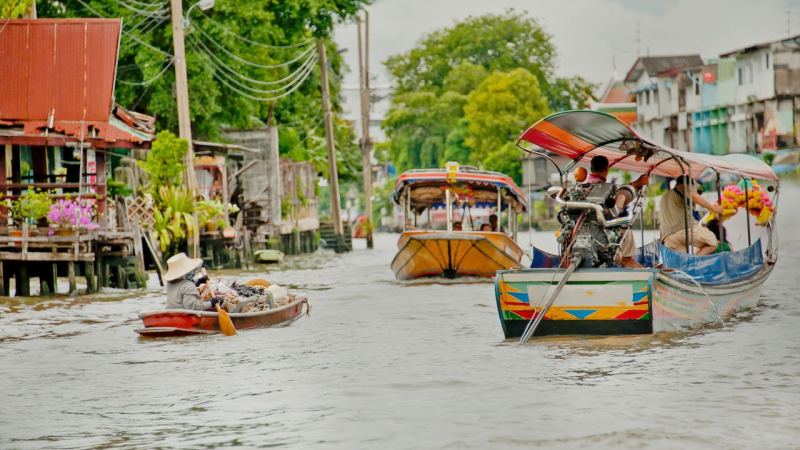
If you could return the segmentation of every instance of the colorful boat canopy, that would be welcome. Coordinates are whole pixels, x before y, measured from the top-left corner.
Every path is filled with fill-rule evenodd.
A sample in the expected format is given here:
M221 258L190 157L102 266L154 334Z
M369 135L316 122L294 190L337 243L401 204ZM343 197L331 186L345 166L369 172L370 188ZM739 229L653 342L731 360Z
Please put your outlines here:
M403 204L406 194L406 188L411 187L411 206L420 209L426 207L436 208L445 206L445 189L450 188L453 203L462 203L466 202L473 206L482 207L490 207L496 205L498 188L502 190L502 205L504 210L510 203L517 211L528 210L528 202L524 191L515 184L512 178L499 172L483 171L464 168L454 174L442 169L411 170L404 173L397 180L391 197L396 204Z
M565 157L588 164L593 156L602 155L608 158L612 167L624 170L648 173L673 178L686 173L697 179L706 169L737 174L741 176L765 180L778 180L771 167L759 159L746 154L712 155L679 151L645 139L641 137L615 117L601 112L585 110L556 113L544 118L532 126L520 137L519 141L526 141Z

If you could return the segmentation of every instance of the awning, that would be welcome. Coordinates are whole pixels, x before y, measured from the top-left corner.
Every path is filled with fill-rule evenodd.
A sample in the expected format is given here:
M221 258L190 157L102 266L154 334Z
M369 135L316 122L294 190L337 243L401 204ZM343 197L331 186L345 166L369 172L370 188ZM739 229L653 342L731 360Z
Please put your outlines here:
M455 181L469 186L475 190L495 190L502 188L518 203L523 210L528 210L528 202L524 192L514 183L513 179L499 172L469 170L471 171L461 171L456 174ZM403 197L405 188L412 185L419 186L445 186L449 184L446 170L434 169L436 170L413 170L403 173L397 181L391 197L398 205Z
M644 139L615 117L598 111L567 111L545 117L525 131L518 141L526 141L578 162L587 163L596 155L602 155L608 158L612 167L624 170L654 174L674 178L686 173L696 180L706 169L737 174L744 177L776 181L777 177L769 165L758 158L746 154L712 155L678 151L657 143ZM637 161L636 151L644 156Z

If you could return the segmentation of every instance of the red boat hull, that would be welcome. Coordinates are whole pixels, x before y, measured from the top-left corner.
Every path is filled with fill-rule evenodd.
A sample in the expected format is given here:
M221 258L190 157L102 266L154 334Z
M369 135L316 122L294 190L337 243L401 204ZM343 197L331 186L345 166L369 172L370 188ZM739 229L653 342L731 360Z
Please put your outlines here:
M139 316L142 320L145 328L133 330L141 335L157 337L215 333L220 332L218 316L217 312L182 310L162 310L139 313ZM275 309L250 313L228 313L237 330L261 327L285 326L293 322L302 316L304 304L308 313L309 306L305 297L297 296L292 303Z

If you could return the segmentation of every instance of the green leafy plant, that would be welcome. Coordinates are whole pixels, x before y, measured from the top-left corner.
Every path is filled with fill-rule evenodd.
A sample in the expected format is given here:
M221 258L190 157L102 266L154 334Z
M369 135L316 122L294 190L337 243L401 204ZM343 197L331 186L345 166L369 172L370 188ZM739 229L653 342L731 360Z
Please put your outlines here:
M155 210L161 217L155 216L158 227L154 226L163 251L172 244L176 246L188 237L195 236L198 232L198 226L193 215L195 211L195 195L183 188L172 186L162 186L158 192L158 196L154 197L156 206ZM164 230L168 231L169 235L164 234ZM169 225L162 221L170 221Z
M133 195L133 190L125 183L120 181L116 181L113 177L108 177L107 182L108 194L110 198L114 198L119 196L124 197Z
M148 176L150 184L150 192L154 195L159 194L162 187L168 187L181 185L182 179L182 174L185 168L183 162L183 158L188 150L188 141L177 137L172 133L168 131L161 131L152 145L145 162L139 162L140 166L144 169Z
M53 203L49 192L45 191L28 188L20 197L12 202L11 209L11 214L16 224L20 225L24 222L34 224L41 219L45 218L50 211L50 207Z
M197 202L196 208L198 215L198 222L199 226L203 226L207 223L216 221L219 227L226 227L231 225L227 217L225 217L225 205L219 198L211 200L204 199ZM239 210L238 206L230 203L227 205L229 214L234 214L240 211Z

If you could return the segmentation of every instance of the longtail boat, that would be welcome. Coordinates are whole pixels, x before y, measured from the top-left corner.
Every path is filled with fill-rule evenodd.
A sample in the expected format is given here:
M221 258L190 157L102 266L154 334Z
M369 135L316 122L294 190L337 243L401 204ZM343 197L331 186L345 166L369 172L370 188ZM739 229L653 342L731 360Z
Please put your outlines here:
M144 328L133 330L138 334L149 337L165 337L220 333L218 312L172 309L168 310L145 311L138 314L143 322ZM291 303L275 308L256 312L234 313L228 314L237 330L261 327L271 327L286 326L301 318L304 310L308 313L309 309L307 297L299 294L292 297Z
M550 115L531 126L516 142L520 149L544 158L556 166L562 184L548 188L547 193L559 206L558 254L551 254L533 247L531 268L498 271L495 293L499 315L506 338L521 337L520 344L533 335L584 334L615 335L644 334L689 327L711 322L724 322L725 316L756 306L763 285L777 261L778 253L775 211L779 189L778 178L767 164L750 155L734 154L719 156L678 151L643 138L613 116L593 111L572 111ZM644 233L636 258L644 268L629 269L617 266L614 261L623 239L644 211L647 187L637 193L625 212L616 217L609 217L609 199L619 187L609 183L584 184L570 181L567 176L571 167L587 164L596 154L605 156L613 168L673 178L685 175L694 180L710 180L715 184L717 201L724 207L722 240L736 240L733 251L702 256L695 254L691 213L694 209L692 195L684 196L686 249L668 249L659 239L644 246ZM536 147L526 148L527 142L572 160L563 169L549 156ZM731 184L723 189L725 179Z
M397 181L392 196L395 203L402 207L404 227L403 232L398 241L399 250L391 265L397 279L407 280L425 277L442 277L451 279L468 276L473 277L494 277L497 270L520 268L523 252L515 241L516 233L517 215L529 208L525 194L510 177L498 172L484 171L450 162L445 169L411 170L402 174ZM481 231L481 227L489 222L476 221L475 214L481 210L494 212L501 224L505 212L511 232L505 232L499 225L493 230ZM434 217L438 211L445 211L444 229L436 229ZM463 225L460 231L455 225Z

